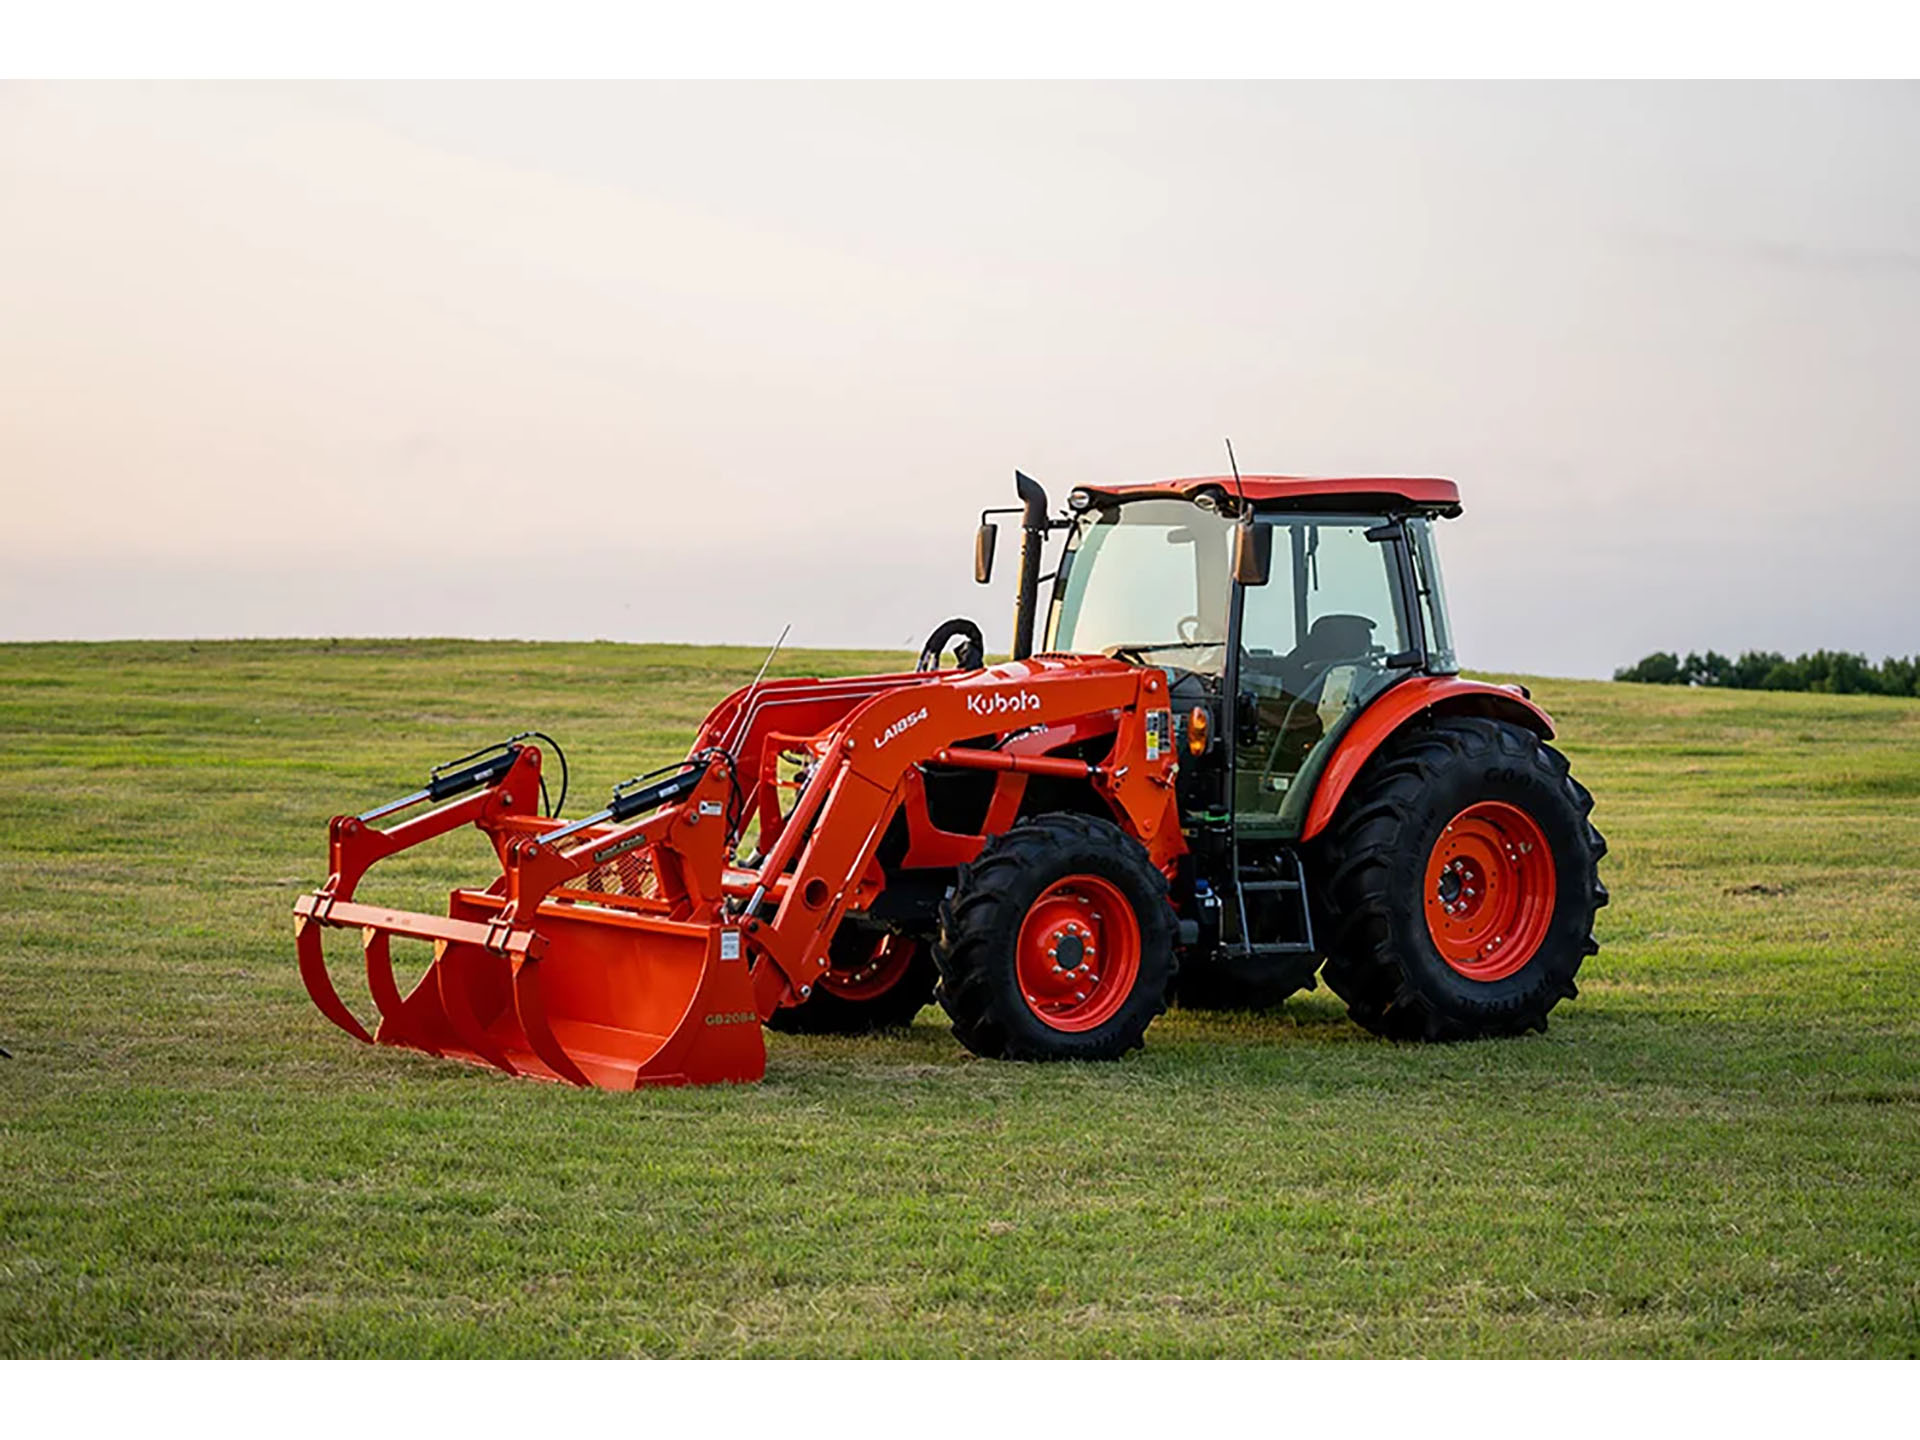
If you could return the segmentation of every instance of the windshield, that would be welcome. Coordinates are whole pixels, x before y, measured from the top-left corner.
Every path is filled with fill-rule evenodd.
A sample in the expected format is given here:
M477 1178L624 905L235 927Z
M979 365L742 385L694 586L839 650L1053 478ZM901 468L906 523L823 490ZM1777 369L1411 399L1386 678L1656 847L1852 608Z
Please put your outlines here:
M1055 593L1047 648L1059 652L1145 654L1155 663L1216 674L1224 669L1229 592L1232 522L1184 500L1139 500L1082 514L1068 545Z

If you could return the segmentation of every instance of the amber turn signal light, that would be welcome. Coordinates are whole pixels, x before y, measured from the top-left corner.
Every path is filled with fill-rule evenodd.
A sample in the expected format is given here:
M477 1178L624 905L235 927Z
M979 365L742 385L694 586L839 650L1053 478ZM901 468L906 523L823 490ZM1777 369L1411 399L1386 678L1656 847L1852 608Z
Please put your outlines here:
M1204 754L1208 746L1210 721L1208 712L1204 707L1196 706L1190 713L1187 730L1187 747L1190 753L1196 757Z

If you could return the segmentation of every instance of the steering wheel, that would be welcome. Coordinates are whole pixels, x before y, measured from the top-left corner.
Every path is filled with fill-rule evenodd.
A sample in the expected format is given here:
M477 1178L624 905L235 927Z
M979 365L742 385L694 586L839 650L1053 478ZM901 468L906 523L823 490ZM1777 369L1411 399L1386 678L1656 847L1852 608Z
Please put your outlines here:
M928 672L940 669L942 654L958 636L960 643L954 646L954 655L958 668L969 670L982 668L984 661L984 644L982 632L976 623L967 618L954 618L943 623L934 630L925 642L915 667L917 672Z
M1188 615L1177 621L1176 632L1179 639L1188 644L1200 644L1200 617L1196 615Z

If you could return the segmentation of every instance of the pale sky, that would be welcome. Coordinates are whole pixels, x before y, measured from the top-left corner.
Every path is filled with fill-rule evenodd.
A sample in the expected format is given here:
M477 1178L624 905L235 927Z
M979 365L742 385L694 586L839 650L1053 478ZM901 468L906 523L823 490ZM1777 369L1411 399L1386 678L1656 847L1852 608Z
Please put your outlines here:
M1011 503L1016 465L1051 489L1220 471L1229 434L1248 472L1450 474L1467 507L1441 534L1462 662L1477 668L1595 676L1655 648L1920 650L1920 86L1234 85L887 86L501 85L9 85L0 101L0 639L353 634L744 641L908 647L949 614L973 614L996 649L1010 640L1009 589L970 583L971 531L980 508Z

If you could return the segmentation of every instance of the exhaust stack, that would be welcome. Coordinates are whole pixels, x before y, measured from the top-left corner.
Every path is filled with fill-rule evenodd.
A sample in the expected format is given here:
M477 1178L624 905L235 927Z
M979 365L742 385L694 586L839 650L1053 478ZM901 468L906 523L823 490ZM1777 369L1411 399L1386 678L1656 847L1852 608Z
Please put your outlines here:
M1015 660L1024 660L1032 654L1038 604L1037 589L1042 550L1048 529L1048 502L1044 487L1017 469L1014 477L1018 494L1024 505L1022 524L1023 535L1015 613L1015 629L1012 655Z

